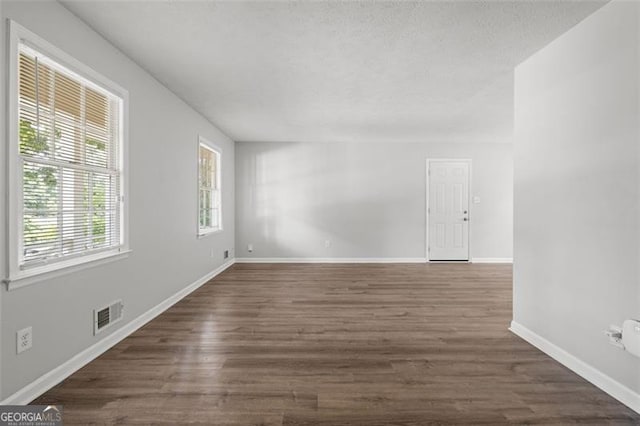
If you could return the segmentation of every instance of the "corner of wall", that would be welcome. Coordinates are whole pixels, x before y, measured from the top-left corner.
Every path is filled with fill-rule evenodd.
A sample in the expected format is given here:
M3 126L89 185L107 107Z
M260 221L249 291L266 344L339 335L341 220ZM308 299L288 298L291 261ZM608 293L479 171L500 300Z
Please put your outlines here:
M514 251L513 331L635 410L640 406L640 360L609 345L602 332L609 326L640 314L640 218L637 214L640 194L640 3L613 0L517 67L515 73L515 120ZM613 215L617 220L602 220Z

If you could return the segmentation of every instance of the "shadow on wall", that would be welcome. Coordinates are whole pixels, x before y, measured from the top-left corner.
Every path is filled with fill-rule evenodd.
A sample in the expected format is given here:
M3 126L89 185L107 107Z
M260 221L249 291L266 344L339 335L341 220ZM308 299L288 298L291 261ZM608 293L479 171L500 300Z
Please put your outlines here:
M248 173L247 193L240 195L245 208L239 209L244 224L248 224L247 235L251 235L258 245L268 246L270 253L277 253L279 257L347 257L351 254L366 251L370 257L411 257L406 249L400 253L396 241L408 238L416 238L416 230L406 225L415 222L415 212L424 215L424 182L403 181L397 172L396 162L384 161L385 156L378 148L362 149L349 144L277 144L277 150L272 143L267 151L257 148L256 154L243 158L245 162L242 168ZM424 231L418 238L424 241Z

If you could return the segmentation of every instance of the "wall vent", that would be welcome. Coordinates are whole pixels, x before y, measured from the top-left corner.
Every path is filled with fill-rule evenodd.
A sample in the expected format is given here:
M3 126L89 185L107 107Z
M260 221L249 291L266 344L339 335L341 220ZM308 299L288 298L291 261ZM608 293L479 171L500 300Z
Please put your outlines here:
M118 300L110 304L101 308L94 310L94 335L95 335L107 328L116 323L122 319L124 304L123 306L122 300Z

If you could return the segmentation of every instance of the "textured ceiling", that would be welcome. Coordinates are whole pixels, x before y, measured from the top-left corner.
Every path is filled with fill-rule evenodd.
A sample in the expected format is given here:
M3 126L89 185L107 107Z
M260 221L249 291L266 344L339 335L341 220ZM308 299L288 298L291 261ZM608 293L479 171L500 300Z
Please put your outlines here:
M62 3L236 141L399 141L510 142L513 123L513 67L592 13L606 2L550 1L348 2L68 1Z

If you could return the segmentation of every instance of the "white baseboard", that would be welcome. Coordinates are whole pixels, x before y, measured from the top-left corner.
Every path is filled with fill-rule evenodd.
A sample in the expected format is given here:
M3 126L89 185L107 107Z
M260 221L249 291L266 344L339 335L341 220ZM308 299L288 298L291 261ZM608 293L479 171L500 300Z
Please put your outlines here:
M0 402L0 405L24 405L29 403L114 346L176 303L235 263L232 259L171 296L152 308L118 329L103 339L74 356L70 359L32 382Z
M428 261L424 258L236 258L236 263L425 263Z
M427 263L427 258L295 258L237 258L235 263ZM513 263L513 258L473 258L470 263ZM432 261L432 263L447 263L444 261Z
M499 263L508 264L513 263L513 258L472 258L470 263Z
M515 321L512 321L509 330L585 379L636 412L640 413L640 394L636 392L610 377L549 341Z

